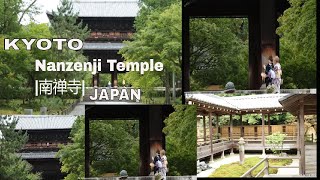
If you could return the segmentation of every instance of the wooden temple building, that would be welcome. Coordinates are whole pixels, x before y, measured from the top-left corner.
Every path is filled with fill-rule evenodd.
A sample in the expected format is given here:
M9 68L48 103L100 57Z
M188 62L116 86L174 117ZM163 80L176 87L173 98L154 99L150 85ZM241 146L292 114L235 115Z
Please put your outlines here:
M106 62L107 59L115 59L119 62L124 60L118 52L124 45L123 41L129 40L133 34L134 30L134 20L139 10L138 4L138 0L120 0L116 1L112 0L98 1L83 1L73 1L74 11L78 12L78 19L83 21L84 24L87 25L91 32L89 37L85 40L83 48L84 55L87 56L89 61L100 58L102 61L102 69L101 73L107 73L111 74L111 87L118 86L118 78L117 74L121 72L110 72ZM92 82L92 87L100 87L98 86L106 87L108 84L100 84L99 72L95 75L93 75Z
M27 160L33 167L32 172L40 172L42 179L63 179L66 174L62 173L60 169L61 165L59 159L56 155L59 149L59 145L65 145L71 142L69 138L72 126L77 117L77 116L46 115L45 115L18 115L18 122L16 126L16 130L21 130L27 133L29 138L28 141L23 148L19 153L23 159Z
M151 171L150 164L158 149L165 149L165 136L162 131L165 126L164 121L175 109L170 105L134 105L127 105L86 105L85 122L85 178L91 177L90 172L90 162L94 161L94 159L90 159L90 131L89 127L91 122L97 120L139 120L139 145L140 157L139 176L148 176Z
M283 144L283 150L296 150L299 161L299 171L300 175L312 176L316 176L316 145L306 146L304 134L305 135L304 115L316 115L316 93L306 94L266 94L224 97L206 93L186 93L186 99L189 104L193 104L197 106L198 117L198 124L203 120L203 137L198 137L197 158L198 160L209 157L212 162L214 155L219 154L223 156L225 151L228 151L232 154L238 147L238 143L241 136L245 141L245 151L262 151L262 155L266 155L266 149L270 148L266 143L266 135L276 132L285 132L287 135ZM270 126L270 114L288 112L299 118L296 127L288 126L283 126L277 129ZM261 126L242 126L242 116L247 114L261 114L262 122ZM219 118L224 115L230 115L229 124L223 132L219 125ZM240 126L234 127L234 115L240 115L239 122ZM311 149L310 154L305 153L306 149ZM268 125L265 125L265 117L268 118ZM228 135L220 138L221 133ZM207 135L207 127L209 130L209 138Z
M111 0L97 1L77 0L73 0L72 3L73 7L73 11L78 13L78 21L82 20L83 24L88 26L90 32L90 36L85 41L82 49L84 54L88 58L88 62L94 59L101 59L102 63L102 68L101 72L93 75L92 82L92 87L105 87L109 84L100 84L100 79L99 77L100 73L106 73L111 74L110 82L112 87L118 87L118 72L116 71L110 72L108 64L106 62L107 59L115 59L119 62L125 61L118 52L124 45L123 41L130 40L134 32L134 20L139 10L138 0ZM50 19L53 15L47 11L47 15Z
M248 61L249 67L249 80L248 89L260 89L262 82L260 74L262 72L263 64L267 64L267 59L270 55L274 56L279 54L279 37L276 33L276 29L279 25L276 19L291 5L285 0L211 0L183 0L183 10L182 14L183 18L183 28L182 32L183 40L183 55L182 53L183 61L182 77L183 84L182 93L190 91L190 46L189 23L191 18L218 18L222 17L229 18L248 18L249 26L249 57Z

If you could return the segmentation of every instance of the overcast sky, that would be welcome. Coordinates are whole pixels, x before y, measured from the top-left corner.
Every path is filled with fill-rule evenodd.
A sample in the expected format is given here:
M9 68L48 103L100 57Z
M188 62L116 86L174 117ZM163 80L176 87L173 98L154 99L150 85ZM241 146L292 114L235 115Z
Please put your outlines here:
M36 23L48 23L49 21L48 17L47 19L46 11L52 11L53 9L56 10L56 9L59 4L60 0L37 0L36 4L34 5L40 8L40 14L34 17L36 21ZM26 15L23 20L23 24L28 24L29 20L30 21L28 17ZM25 0L23 0L29 2L31 1Z

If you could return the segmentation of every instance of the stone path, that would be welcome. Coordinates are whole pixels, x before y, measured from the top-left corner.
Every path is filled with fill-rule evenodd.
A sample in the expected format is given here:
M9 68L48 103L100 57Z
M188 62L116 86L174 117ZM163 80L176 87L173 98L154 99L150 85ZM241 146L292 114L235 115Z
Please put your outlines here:
M224 159L220 158L216 158L212 163L209 163L209 166L212 167L212 168L205 171L200 172L202 173L197 174L197 177L209 177L210 173L211 174L222 165L237 162L239 161L239 154L234 154L232 155L225 155L225 157ZM260 154L248 154L250 155L245 155L245 158L254 157L259 157L262 155Z
M78 103L75 107L69 114L70 115L85 115L85 105L84 104Z

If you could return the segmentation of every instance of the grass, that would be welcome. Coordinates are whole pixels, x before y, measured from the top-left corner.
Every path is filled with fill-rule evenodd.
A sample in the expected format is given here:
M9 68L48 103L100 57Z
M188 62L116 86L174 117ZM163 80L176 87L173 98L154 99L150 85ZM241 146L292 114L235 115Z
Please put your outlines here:
M246 158L243 165L241 165L237 162L220 166L217 170L216 170L208 177L240 177L259 162L263 160L258 157L249 157L251 158ZM292 159L285 159L277 160L271 159L273 160L269 160L269 165L272 166L284 166L289 164L292 163ZM258 174L263 168L264 167L264 163L263 163L257 167L252 173L252 177ZM277 168L269 168L269 174L276 174L278 170ZM260 175L263 176L264 172Z
M3 115L13 115L22 114L24 113L24 109L33 109L33 114L35 115L39 115L40 113L40 107L38 107L40 103L39 104L40 100L38 99L34 99L34 101L29 103L30 102L25 102L23 105L23 101L20 99L15 99L7 101L3 99L0 99L0 114ZM57 113L57 112L70 106L75 100L73 99L66 99L63 101L67 102L63 105L60 105L59 108L49 109L49 107L48 106L48 111L51 113Z

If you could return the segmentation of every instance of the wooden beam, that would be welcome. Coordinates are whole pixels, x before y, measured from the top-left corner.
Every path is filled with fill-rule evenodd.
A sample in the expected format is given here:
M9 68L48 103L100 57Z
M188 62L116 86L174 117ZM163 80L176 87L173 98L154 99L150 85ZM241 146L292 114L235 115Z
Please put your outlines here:
M265 137L264 128L265 126L264 115L262 112L262 131L261 129L262 133L261 131L262 137L262 145L263 149L262 150L262 154L265 155Z
M210 150L211 154L210 161L213 161L213 146L212 142L213 138L212 135L213 137L212 121L212 114L213 113L209 112L209 124L210 132L209 130L210 134L210 148L211 152Z
M241 127L240 132L240 136L243 137L244 137L243 125L242 118L242 114L240 114L240 129Z
M206 126L205 117L203 114L203 127L204 133L203 131L204 137L204 142L206 142Z
M271 129L270 118L270 114L268 114L268 132L269 136L271 133Z
M305 101L301 100L299 102L300 105L299 116L300 123L299 121L300 128L299 126L300 132L300 137L299 135L300 141L300 155L299 174L301 175L305 175L305 149L304 132L304 102Z
M230 114L230 139L232 143L233 141L233 123L232 114ZM233 152L233 148L231 148L231 150L230 154L235 154Z
M216 133L218 139L219 127L219 116L220 115L216 114Z

